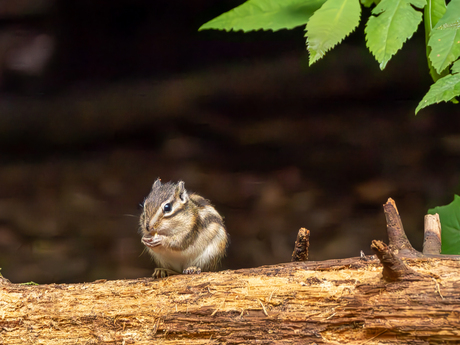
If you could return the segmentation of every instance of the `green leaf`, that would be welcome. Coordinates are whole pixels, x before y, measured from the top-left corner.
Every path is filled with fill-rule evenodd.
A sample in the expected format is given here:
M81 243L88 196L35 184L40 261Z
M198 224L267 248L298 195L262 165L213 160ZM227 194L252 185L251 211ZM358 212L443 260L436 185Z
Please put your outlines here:
M425 36L426 50L427 62L430 74L432 78L435 82L442 77L448 74L447 70L445 73L438 74L434 68L429 57L431 52L431 48L428 44L429 39L432 31L436 25L439 20L443 16L446 11L446 5L445 0L427 0L427 5L425 6L424 13Z
M359 0L327 0L311 17L306 27L307 33L307 44L310 55L309 63L312 64L324 56L326 52L342 41L348 35L358 26L361 12L361 8Z
M458 20L452 23L447 23L440 26L439 29L456 29L460 28L460 20Z
M460 56L460 30L445 29L447 30L434 29L432 33L431 37L428 43L431 49L429 57L437 73L441 73L454 61Z
M249 0L241 5L221 15L202 25L198 30L213 29L230 31L232 30L236 31L241 30L245 32L256 30L271 30L275 31L283 29L291 29L306 24L312 15L326 0Z
M442 239L442 243L441 254L451 254L456 255L460 254L460 196L456 195L454 197L454 201L449 204L445 206L439 206L428 210L428 214L433 214L438 213L440 218L441 223Z
M427 15L425 18L425 24L429 31L430 32L435 27L439 20L440 19L442 18L446 11L446 5L445 0L428 0L427 4L425 8L425 11Z
M382 0L372 11L373 16L370 17L367 23L365 31L368 48L380 64L380 68L383 70L390 59L398 50L402 48L403 43L413 35L422 19L422 13L411 6L422 8L426 5L426 0Z
M450 74L437 80L434 84L432 84L429 91L418 105L415 111L417 115L418 111L430 105L435 103L439 103L442 101L447 102L460 95L460 72L455 74Z
M374 0L360 0L361 4L365 7L369 8L370 6L374 4Z
M452 74L460 73L460 60L455 61L451 68Z
M455 27L455 23L459 20L460 6L460 0L452 0L447 6L446 11L442 18L438 21L434 30L432 30L428 44L431 49L429 56L431 62L437 73L441 73L443 71L454 61L460 56L460 29Z

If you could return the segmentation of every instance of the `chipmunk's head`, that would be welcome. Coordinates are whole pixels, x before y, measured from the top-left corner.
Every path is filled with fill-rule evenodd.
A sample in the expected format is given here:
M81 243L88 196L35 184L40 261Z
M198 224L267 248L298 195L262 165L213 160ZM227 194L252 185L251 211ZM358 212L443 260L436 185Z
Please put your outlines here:
M154 183L151 191L145 200L143 206L143 212L140 221L140 231L143 235L160 233L173 231L175 227L186 221L189 216L187 210L187 206L190 199L184 185L184 181L179 181L177 184L169 182L163 184L159 178Z

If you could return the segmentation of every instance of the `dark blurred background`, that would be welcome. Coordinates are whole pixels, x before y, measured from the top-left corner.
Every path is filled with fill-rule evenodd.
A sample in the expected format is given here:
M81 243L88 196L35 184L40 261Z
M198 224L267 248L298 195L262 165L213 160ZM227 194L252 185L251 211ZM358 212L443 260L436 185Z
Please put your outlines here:
M143 249L137 230L141 203L158 176L164 181L184 180L187 188L209 198L225 218L232 242L223 267L234 269L289 261L298 229L303 226L311 230L310 260L358 256L360 249L369 254L371 239L387 239L382 204L390 197L395 198L410 240L419 250L423 239L423 217L429 207L449 203L459 188L460 123L459 106L444 104L429 107L416 117L413 110L431 85L426 65L422 27L382 72L364 44L363 26L313 66L309 68L302 27L292 31L242 33L211 31L198 32L199 25L244 2L200 0L186 2L139 0L88 1L38 0L7 0L0 2L0 265L3 275L14 282L76 282L149 276L155 267ZM363 13L363 23L370 13Z

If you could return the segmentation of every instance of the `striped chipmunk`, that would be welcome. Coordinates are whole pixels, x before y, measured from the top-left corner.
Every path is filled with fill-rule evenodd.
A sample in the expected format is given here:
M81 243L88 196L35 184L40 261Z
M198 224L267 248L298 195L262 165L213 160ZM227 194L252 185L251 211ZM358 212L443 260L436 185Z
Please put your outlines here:
M193 274L216 269L225 254L229 239L223 223L223 219L208 200L195 193L188 193L182 180L176 183L164 183L158 178L154 183L151 191L143 203L143 212L140 218L140 227L139 231L143 237L141 241L146 247L152 256L157 266L152 276L156 278L160 278L178 274Z

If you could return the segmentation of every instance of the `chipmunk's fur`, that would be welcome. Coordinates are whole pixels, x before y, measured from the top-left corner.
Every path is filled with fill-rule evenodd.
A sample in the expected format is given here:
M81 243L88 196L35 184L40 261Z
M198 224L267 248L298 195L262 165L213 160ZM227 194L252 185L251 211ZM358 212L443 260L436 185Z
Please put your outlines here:
M158 267L153 275L159 277L182 273L197 273L216 269L220 261L224 257L228 243L228 235L225 229L222 218L209 201L196 194L186 192L183 180L175 184L170 182L162 184L159 178L154 183L151 191L145 200L143 206L143 212L140 218L140 232L142 236L142 241L149 251Z

